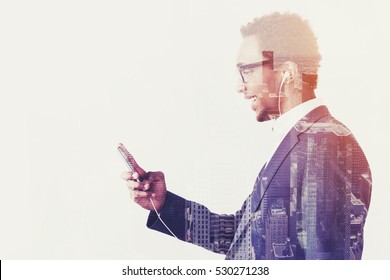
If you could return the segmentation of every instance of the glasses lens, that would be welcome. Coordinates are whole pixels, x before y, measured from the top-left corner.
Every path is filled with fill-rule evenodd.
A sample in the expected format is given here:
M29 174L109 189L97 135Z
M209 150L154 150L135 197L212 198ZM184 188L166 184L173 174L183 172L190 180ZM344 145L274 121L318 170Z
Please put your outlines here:
M240 75L240 77L243 83L246 83L248 79L248 78L253 71L250 71L254 69L254 68L261 67L268 64L271 60L264 60L266 61L257 62L249 64L241 65L238 66L238 71Z

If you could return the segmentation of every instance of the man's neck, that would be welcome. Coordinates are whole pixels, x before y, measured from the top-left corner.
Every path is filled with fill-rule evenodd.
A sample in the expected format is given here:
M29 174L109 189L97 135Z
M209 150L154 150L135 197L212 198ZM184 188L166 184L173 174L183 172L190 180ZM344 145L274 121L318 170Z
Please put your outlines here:
M309 95L303 94L300 92L296 91L296 92L289 94L289 96L284 98L284 99L281 105L281 112L282 116L284 114L293 108L307 101L314 99L315 97L314 93Z

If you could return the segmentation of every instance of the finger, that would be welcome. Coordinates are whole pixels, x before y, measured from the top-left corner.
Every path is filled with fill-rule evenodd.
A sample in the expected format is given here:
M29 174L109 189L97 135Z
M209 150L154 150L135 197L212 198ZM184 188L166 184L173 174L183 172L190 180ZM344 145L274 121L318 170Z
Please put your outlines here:
M130 191L137 190L144 190L143 184L140 184L142 183L136 181L128 180L126 183L127 186Z
M125 171L121 173L121 178L127 181L128 180L135 180L139 179L139 174L137 172L133 171Z
M140 191L134 190L136 191L131 192L130 195L133 200L135 200L143 198L148 198L152 197L152 194L150 192Z
M143 188L145 191L150 189L150 185L149 182L146 182L143 186Z
M145 198L150 196L150 193L143 191L134 191L134 197L137 198Z
M130 180L127 180L126 182L126 186L127 186L129 190L139 190L146 191L150 189L151 187L150 183L147 181L142 182Z

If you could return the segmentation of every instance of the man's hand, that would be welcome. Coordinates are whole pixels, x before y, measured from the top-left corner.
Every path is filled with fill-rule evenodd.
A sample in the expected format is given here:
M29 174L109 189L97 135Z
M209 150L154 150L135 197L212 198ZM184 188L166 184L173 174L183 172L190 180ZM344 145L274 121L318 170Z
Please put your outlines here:
M165 181L164 174L161 172L146 172L133 160L132 164L135 168L135 171L129 171L123 172L121 177L126 181L126 184L130 192L130 197L138 204L145 209L154 211L151 200L152 200L157 211L160 211L163 206L164 205L167 191ZM136 180L139 179L139 182Z

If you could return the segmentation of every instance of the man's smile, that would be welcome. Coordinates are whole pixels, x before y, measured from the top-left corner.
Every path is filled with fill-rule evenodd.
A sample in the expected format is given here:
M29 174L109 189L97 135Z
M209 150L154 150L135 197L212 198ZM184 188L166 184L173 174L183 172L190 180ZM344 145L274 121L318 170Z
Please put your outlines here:
M256 95L250 95L248 94L244 96L246 100L247 99L251 101L251 106L252 110L255 110L256 109L256 105L257 97Z

